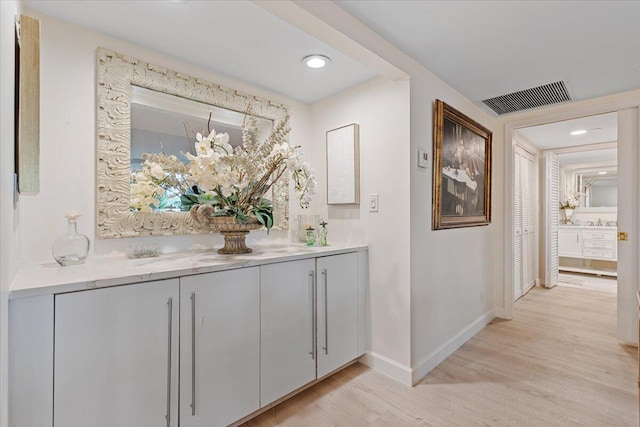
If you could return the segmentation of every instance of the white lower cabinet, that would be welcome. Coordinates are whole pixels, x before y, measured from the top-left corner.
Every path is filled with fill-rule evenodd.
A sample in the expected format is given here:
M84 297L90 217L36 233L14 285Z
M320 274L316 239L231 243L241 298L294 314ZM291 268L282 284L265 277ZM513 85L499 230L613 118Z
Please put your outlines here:
M213 426L225 426L259 409L260 399L260 267L254 267L185 277L180 279L180 427Z
M613 229L600 229L592 227L566 226L558 230L559 244L559 256L564 257L617 261L616 246L617 230Z
M581 234L579 229L567 230L569 229L559 229L558 234L559 256L566 257L582 257L582 243L580 237Z
M261 267L261 380L260 393L262 406L269 404L315 379L316 375L315 318L315 259L304 260L272 264Z
M354 252L181 277L172 279L12 300L10 314L10 378L9 415L10 427L86 427L207 427L228 425L250 415L302 387L342 367L364 353L364 296L366 285L366 254Z
M319 258L315 260L306 260L273 264L261 267L261 403L264 407L316 379L324 376L358 357L358 254L350 253Z
M57 295L55 299L54 358L54 427L139 427L178 426L178 341L179 279L169 280Z
M317 259L318 282L317 289L317 331L318 348L317 371L317 377L321 378L359 356L358 351L358 280L357 273L358 257L356 253L324 257Z

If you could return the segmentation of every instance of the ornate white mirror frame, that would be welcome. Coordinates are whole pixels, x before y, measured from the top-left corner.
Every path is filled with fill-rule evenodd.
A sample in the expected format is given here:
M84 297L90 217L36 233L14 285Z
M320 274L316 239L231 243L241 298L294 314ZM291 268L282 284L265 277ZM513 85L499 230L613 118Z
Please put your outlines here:
M243 113L250 107L252 115L276 121L285 117L288 111L286 106L228 88L194 77L180 73L102 48L97 49L97 166L96 171L97 199L97 238L114 238L182 234L208 233L193 223L187 212L135 212L130 210L131 153L131 85L138 86ZM287 180L282 180L281 185L274 190L274 229L288 229L288 215L289 189Z

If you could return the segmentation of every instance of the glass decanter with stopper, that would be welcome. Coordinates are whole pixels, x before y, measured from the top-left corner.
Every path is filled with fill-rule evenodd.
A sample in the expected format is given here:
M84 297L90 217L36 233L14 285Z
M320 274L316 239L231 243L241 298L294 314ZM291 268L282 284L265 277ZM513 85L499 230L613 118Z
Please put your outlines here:
M68 222L67 227L67 233L56 238L53 243L52 252L54 258L59 265L64 266L78 265L85 262L88 254L90 243L88 237L77 232L77 220L81 215L74 211L64 213L64 215Z

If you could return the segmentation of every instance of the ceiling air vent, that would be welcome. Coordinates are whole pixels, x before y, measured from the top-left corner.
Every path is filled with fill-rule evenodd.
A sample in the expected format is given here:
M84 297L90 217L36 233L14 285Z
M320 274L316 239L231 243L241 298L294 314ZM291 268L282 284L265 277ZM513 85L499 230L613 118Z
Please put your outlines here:
M564 82L560 81L496 97L481 101L499 115L559 103L572 100Z

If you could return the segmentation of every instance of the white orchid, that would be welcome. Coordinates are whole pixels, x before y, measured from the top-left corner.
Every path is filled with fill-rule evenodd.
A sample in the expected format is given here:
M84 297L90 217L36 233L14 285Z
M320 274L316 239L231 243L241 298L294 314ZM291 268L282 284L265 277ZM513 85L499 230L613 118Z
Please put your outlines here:
M163 180L165 176L165 172L162 167L158 164L153 163L150 168L150 175L157 180Z
M180 200L184 209L184 203L210 203L215 205L217 211L240 218L249 215L255 215L268 229L273 224L272 203L263 198L268 190L287 173L291 176L302 207L308 207L311 201L310 195L315 193L316 181L309 164L303 160L303 153L300 147L291 146L287 141L290 117L286 116L283 120L276 122L270 135L263 141L257 141L257 123L249 117L249 125L243 129L243 144L235 149L229 144L229 135L211 130L208 134L196 133L194 144L195 152L184 154L189 164L181 164L175 156L155 155L146 155L142 170L134 174L131 189L131 208L142 211L150 211L159 206L159 200L170 185L177 186L182 190Z

